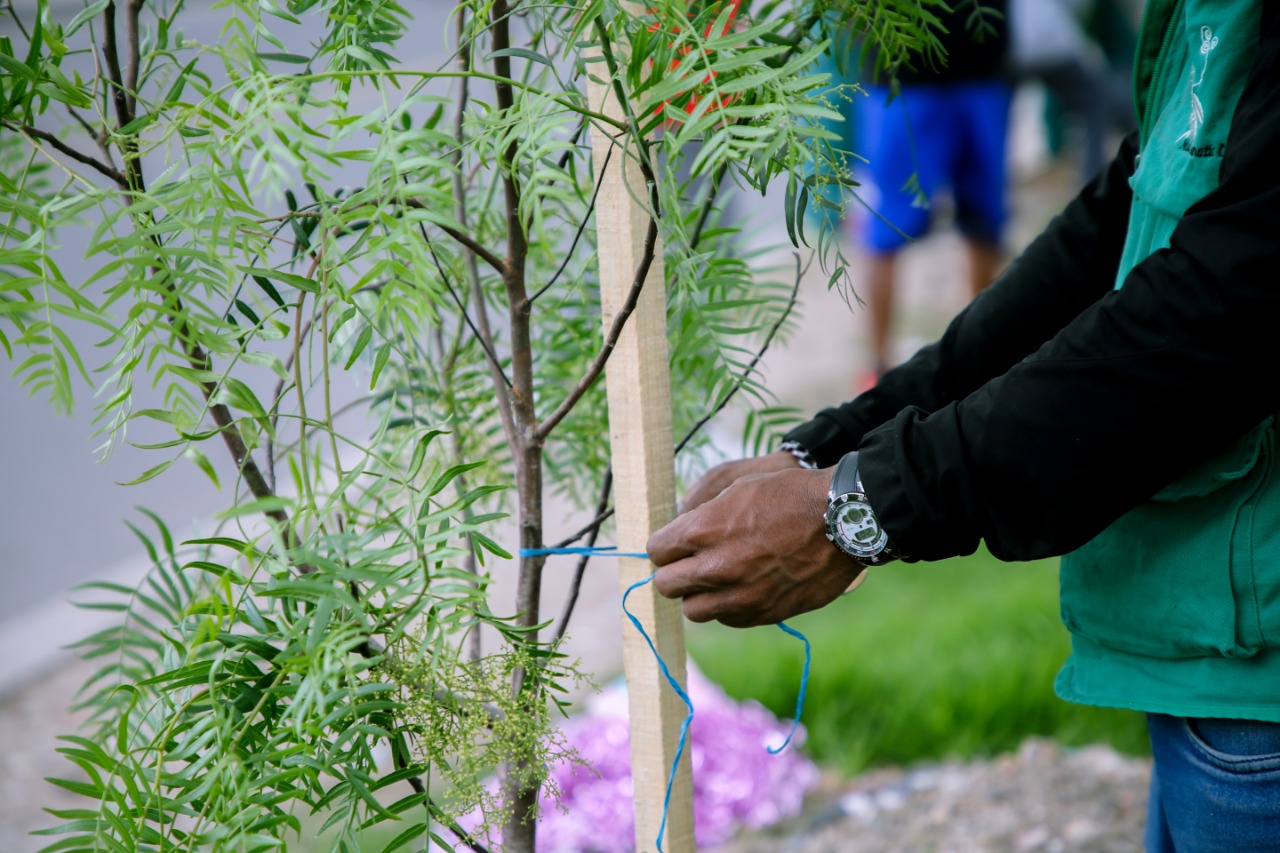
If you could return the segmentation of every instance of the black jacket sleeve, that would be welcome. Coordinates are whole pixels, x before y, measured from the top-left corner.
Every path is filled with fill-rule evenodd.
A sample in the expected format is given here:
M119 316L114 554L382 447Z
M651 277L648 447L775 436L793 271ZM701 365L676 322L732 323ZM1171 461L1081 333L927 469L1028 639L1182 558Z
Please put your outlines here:
M1134 171L1137 140L1135 133L1125 140L1117 156L1043 232L998 280L954 319L939 341L922 349L907 363L886 373L873 389L836 408L827 409L785 436L801 443L822 467L834 464L844 453L856 449L868 431L885 423L909 405L932 411L965 397L1036 350L1091 304L1112 290L1125 236L1132 194L1128 182Z
M898 547L921 559L937 559L973 551L980 539L1001 559L1027 559L1064 553L1080 545L1187 470L1280 409L1276 340L1280 331L1280 55L1280 15L1265 24L1257 58L1232 121L1218 187L1190 209L1177 226L1168 249L1158 251L1134 268L1121 289L1098 297L1033 354L1002 371L991 363L982 369L1000 374L974 390L972 374L935 389L864 437L860 462L868 495ZM1048 310L1038 304L1030 318L1009 313L1003 330L989 325L982 332L1035 337L1022 324L1046 328ZM1080 274L1081 264L1068 264L1050 286L1062 314L1071 314L1070 278ZM1096 297L1101 282L1075 283ZM937 407L947 393L964 396ZM958 348L938 356L964 357ZM982 312L984 296L969 311Z

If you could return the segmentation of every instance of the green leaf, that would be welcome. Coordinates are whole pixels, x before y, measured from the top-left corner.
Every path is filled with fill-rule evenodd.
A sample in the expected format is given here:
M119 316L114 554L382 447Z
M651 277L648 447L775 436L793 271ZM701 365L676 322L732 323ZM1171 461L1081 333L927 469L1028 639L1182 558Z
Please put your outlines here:
M225 377L221 385L212 398L212 402L228 405L241 410L257 418L265 419L267 415L265 408L251 389L242 381L233 377Z
M239 298L233 300L233 303L241 314L243 316L251 321L255 325L261 325L261 320L251 306Z
M299 275L282 271L264 268L241 266L237 269L254 277L260 277L282 283L294 288L311 293L320 293L320 286L317 282Z
M168 105L178 102L185 88L188 77L192 72L198 62L198 58L192 59L180 72L168 90L161 103Z
M406 477L411 480L417 476L425 459L429 446L436 437L447 433L443 430L434 429L429 431L419 438L406 473Z
M101 14L111 0L94 0L73 17L63 30L63 38L68 38L89 20Z
M797 181L795 171L789 171L783 204L786 232L793 245L798 248L800 244L797 239L795 226L796 212L796 201Z
M208 561L198 560L183 564L183 569L191 568L210 573L218 577L228 578L233 582L243 586L248 584L248 580L232 568Z
M377 384L378 379L389 360L392 353L392 347L390 343L385 343L378 349L375 359L369 386L370 390L374 390Z
M240 357L242 361L257 366L269 368L278 378L286 381L290 378L283 361L276 355L266 352L243 352Z
M485 550L503 559L513 559L513 555L490 538L476 531L471 531L469 535L473 542Z
M299 65L305 65L311 62L311 58L309 57L296 54L275 52L258 52L257 56L261 59L268 61L273 61L282 62Z
M118 482L117 485L128 486L140 484L148 481L163 473L173 464L176 459L171 459L145 470L140 476L132 480L124 482Z
M514 47L497 50L492 52L488 55L487 59L491 60L498 57L516 57L524 59L550 67L554 67L551 61L546 57L534 51L522 48Z
M251 277L255 282L263 291L278 307L282 308L286 307L285 302L269 279L261 275L252 275Z
M215 488L220 490L220 485L216 471L207 456L198 448L193 445L188 447L184 450L183 455L194 463L212 482Z
M29 67L24 63L11 56L0 51L0 67L12 74L19 76L33 83L39 81L39 76L36 71Z
M214 515L216 519L226 519L259 513L264 514L289 509L293 503L287 498L271 496L258 499L237 505Z
M484 461L465 463L452 466L435 478L427 492L428 497L436 495L449 485L457 476L485 465Z
M135 118L120 128L117 132L122 135L133 135L153 123L157 119L157 114L153 113L148 113Z
M382 853L391 853L405 846L422 835L428 830L429 824L427 821L420 820L390 840L382 849Z
M372 327L365 325L358 334L352 346L352 350L348 357L344 367L345 370L350 370L352 366L369 343L372 338L373 331Z

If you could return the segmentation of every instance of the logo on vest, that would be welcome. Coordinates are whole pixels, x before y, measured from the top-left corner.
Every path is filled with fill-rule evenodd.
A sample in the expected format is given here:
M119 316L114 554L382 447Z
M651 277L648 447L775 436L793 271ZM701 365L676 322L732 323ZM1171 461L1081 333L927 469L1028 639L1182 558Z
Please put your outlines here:
M1208 156L1214 150L1214 146L1208 146L1209 152L1202 154L1195 154L1199 149L1192 145L1200 128L1204 123L1204 109L1196 91L1204 81L1209 55L1218 45L1219 40L1208 26L1201 26L1201 42L1199 53L1204 57L1198 80L1194 63L1190 70L1190 106L1189 129L1174 141L1181 149L1193 152L1193 156Z

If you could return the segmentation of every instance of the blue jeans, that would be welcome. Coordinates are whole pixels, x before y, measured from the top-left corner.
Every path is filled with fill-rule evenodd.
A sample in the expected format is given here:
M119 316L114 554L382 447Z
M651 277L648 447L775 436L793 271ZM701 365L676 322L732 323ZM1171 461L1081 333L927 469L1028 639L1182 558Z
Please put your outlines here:
M1154 761L1145 840L1146 853L1246 853L1250 851L1280 851L1280 723L1208 718L1186 718L1148 713Z

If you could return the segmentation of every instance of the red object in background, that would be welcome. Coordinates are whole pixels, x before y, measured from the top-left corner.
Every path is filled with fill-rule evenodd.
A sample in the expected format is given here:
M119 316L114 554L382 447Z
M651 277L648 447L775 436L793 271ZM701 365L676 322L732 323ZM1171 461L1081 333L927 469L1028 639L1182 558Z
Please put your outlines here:
M742 0L730 0L728 17L719 35L724 36L731 30L738 14ZM692 94L685 108L687 113L692 114L698 106L700 99L698 95ZM725 106L732 102L733 96L731 95L722 99L709 109L717 109ZM708 25L703 37L711 38L715 25L714 21ZM661 115L670 101L664 101L662 105L655 108L655 115ZM716 72L712 71L705 76L701 82L705 84L716 76ZM687 46L679 49L680 56L685 56L692 50L692 46ZM676 59L671 62L672 71L678 67L680 60ZM659 30L659 25L655 23L650 25L650 32ZM679 123L679 119L670 119L669 123ZM679 32L678 28L674 31Z

